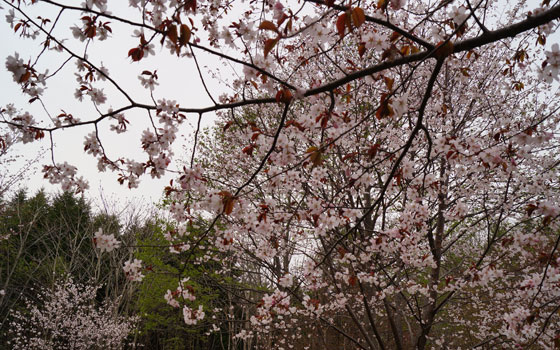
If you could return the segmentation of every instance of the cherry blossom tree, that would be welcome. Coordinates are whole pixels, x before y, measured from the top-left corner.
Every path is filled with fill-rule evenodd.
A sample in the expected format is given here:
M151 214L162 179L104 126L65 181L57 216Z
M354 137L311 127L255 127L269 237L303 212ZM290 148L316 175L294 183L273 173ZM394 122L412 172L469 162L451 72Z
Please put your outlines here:
M11 336L10 343L13 349L118 349L123 347L126 338L134 327L134 320L115 315L115 306L108 302L101 306L96 305L96 293L100 286L84 285L74 283L71 279L58 283L53 290L48 292L39 292L39 304L27 300L27 312L14 311L13 318L8 329Z
M560 3L546 0L536 7L524 1L381 1L373 2L324 0L231 2L129 0L135 15L113 14L107 0L88 0L79 6L50 1L4 1L7 20L22 40L41 40L41 52L31 60L15 53L7 58L6 67L32 103L42 103L48 83L73 62L77 83L74 98L90 103L95 117L81 121L68 112L50 113L47 124L29 113L2 109L3 123L22 133L22 142L55 138L60 129L87 128L84 151L97 159L99 171L114 171L120 183L134 189L146 174L158 178L170 170L178 174L164 192L174 223L167 234L170 254L179 254L186 265L217 261L223 266L219 273L246 281L259 281L258 289L231 291L242 310L194 308L197 291L188 287L187 276L179 276L177 290L166 293L165 300L184 314L185 323L218 332L224 320L236 320L234 339L265 348L305 348L331 342L358 349L455 348L554 348L560 341L560 308L558 142L558 90L560 55L558 44L545 46L560 16ZM196 67L210 103L208 107L193 107L159 94L160 72L144 65L168 54ZM139 83L149 97L142 102L94 55L104 41L118 40L117 24L136 41L120 54L138 68ZM131 159L103 146L109 132L124 134L142 121L127 116L144 111L147 128L139 136L145 159ZM74 165L54 159L43 168L45 177L67 189L83 190L88 186ZM226 81L232 92L215 97L206 74L221 79L221 67L204 71L200 57L213 57L233 67L236 75ZM197 124L187 158L174 162L176 135L191 118ZM61 64L50 73L38 68L45 51L62 56ZM124 269L132 279L142 278L142 262L130 259ZM98 248L110 251L120 244L100 231ZM30 16L35 5L57 10L53 18ZM216 126L204 135L199 125L211 113L217 116ZM67 15L75 21L73 26L61 28Z

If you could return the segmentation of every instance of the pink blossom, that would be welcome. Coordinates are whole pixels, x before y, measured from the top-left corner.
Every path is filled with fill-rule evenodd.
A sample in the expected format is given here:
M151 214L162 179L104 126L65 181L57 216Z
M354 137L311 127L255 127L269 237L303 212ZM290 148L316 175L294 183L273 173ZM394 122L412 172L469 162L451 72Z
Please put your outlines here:
M102 228L99 228L97 232L94 235L94 242L96 246L96 248L100 249L101 252L106 251L106 252L110 252L116 248L119 248L121 243L111 234L104 235L103 232Z

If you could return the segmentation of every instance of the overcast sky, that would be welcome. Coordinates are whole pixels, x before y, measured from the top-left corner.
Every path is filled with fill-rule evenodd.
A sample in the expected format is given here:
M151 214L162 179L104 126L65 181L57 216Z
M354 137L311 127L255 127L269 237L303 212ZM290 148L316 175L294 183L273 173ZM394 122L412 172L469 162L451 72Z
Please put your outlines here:
M170 56L165 49L156 46L156 54L163 50L164 55L158 55L157 59L149 58L133 64L127 56L128 50L138 44L138 39L131 36L131 29L113 21L110 25L117 40L109 40L102 42L93 42L88 49L89 59L96 64L103 63L109 70L110 76L139 102L150 103L151 99L145 90L141 88L137 77L144 69L157 70L161 83L154 93L156 99L165 98L175 100L183 106L200 107L211 105L211 101L204 91L194 65L188 59ZM170 174L163 178L154 180L148 175L143 178L139 188L131 190L118 184L116 173L100 173L97 169L97 161L83 151L84 136L93 131L93 126L87 126L54 132L55 150L54 154L56 162L67 162L78 167L78 174L89 180L90 186L87 197L98 198L101 191L108 197L119 198L139 198L155 202L160 200L163 188L174 175ZM82 104L74 98L74 91L79 86L74 76L75 59L67 64L50 82L43 98L46 108L52 115L58 115L62 109L83 120L97 118L92 102L85 99ZM130 123L130 132L118 135L110 131L107 123L100 123L100 137L110 157L122 156L140 161L146 161L146 156L141 150L140 133L149 126L146 112L136 111L125 114ZM26 187L33 191L42 187L55 192L59 191L59 186L50 184L42 178L41 165L50 163L49 140L47 136L42 142L17 146L12 150L24 157L13 166L14 171L24 163L24 159L34 159L42 148L46 151L33 172L28 172L28 179L19 183L17 187ZM14 83L10 73L4 69L0 69L1 92L0 97L0 107L12 103L17 107L28 111L47 126L50 118L38 102L31 104L27 102L29 98L22 95L18 85ZM0 55L2 59L17 52L26 61L40 52L39 41L23 40L16 36L4 19L7 9L1 10L0 31L3 43L0 47ZM175 149L177 159L190 159L190 155L184 154L183 147L189 145L198 115L188 115L187 121L180 130ZM52 73L69 55L47 54L41 60L37 68L42 73L46 68ZM109 101L101 106L103 113L110 107L117 108L127 103L115 88L104 85ZM127 1L111 1L108 8L115 14L125 14L126 19L134 19L138 12L129 10ZM57 27L62 38L71 38L71 32L67 29L76 23L74 19L75 14L63 16ZM32 18L38 15L54 18L51 6L34 5ZM208 82L216 97L227 90L224 84ZM66 42L79 53L83 52L83 44L76 45L73 39ZM203 126L210 126L214 116L206 113L203 117ZM217 64L216 60L201 56L202 64Z

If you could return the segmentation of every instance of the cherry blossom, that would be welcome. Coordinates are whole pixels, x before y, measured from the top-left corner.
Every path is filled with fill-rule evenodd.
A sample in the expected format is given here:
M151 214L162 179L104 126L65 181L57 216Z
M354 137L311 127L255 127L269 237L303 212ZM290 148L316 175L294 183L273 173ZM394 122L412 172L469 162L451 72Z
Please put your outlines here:
M556 43L551 46L551 51L546 51L546 56L547 58L545 62L546 64L541 74L544 78L546 82L552 82L552 79L559 81L560 65L560 54L559 45L560 44Z
M6 60L6 64L5 65L7 70L11 72L13 76L13 80L16 82L20 81L22 77L26 72L25 63L24 65L23 59L20 58L18 53L15 53L14 56L8 56Z
M96 246L101 252L106 251L106 252L110 252L119 247L121 243L111 234L104 235L103 232L102 228L99 228L97 232L94 234L94 238L93 239Z
M184 320L187 325L196 325L199 321L204 319L205 315L202 305L199 305L198 309L194 310L186 306L183 307L183 310Z
M142 267L142 261L137 259L132 259L134 260L129 260L124 263L123 270L125 274L127 279L131 281L140 282L145 276L141 273Z

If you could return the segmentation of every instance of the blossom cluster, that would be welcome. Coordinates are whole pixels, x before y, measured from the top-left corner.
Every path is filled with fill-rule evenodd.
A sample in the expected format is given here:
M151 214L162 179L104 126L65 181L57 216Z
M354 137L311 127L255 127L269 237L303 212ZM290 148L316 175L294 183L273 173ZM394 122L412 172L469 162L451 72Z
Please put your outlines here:
M185 324L190 325L196 325L199 321L203 320L205 316L205 312L203 310L203 306L199 305L197 310L192 309L187 306L183 306L183 313Z
M113 314L115 308L111 301L107 301L101 305L96 305L96 294L100 286L79 284L70 279L59 281L52 290L40 290L38 294L38 301L26 300L26 311L16 310L12 312L13 317L8 326L9 345L14 349L48 350L63 349L70 343L74 349L111 348L120 348L124 346L126 338L135 326L136 319L118 316Z
M120 247L121 242L117 240L113 234L103 234L102 228L99 228L94 235L93 241L97 249L100 249L101 252L110 252L115 249Z
M65 191L75 190L77 192L82 192L89 188L87 181L82 177L77 177L77 168L71 165L67 162L62 163L58 163L53 166L49 166L45 165L43 168L44 177L49 180L50 183L55 184L60 184L62 189Z
M546 59L543 63L544 67L540 73L545 82L550 83L554 80L559 81L560 77L559 78L560 70L560 51L559 47L560 47L558 43L554 43L551 47L551 51L546 51Z
M131 281L140 282L141 282L144 277L145 277L142 273L142 261L137 259L132 259L134 260L129 260L124 263L123 270L127 279Z

